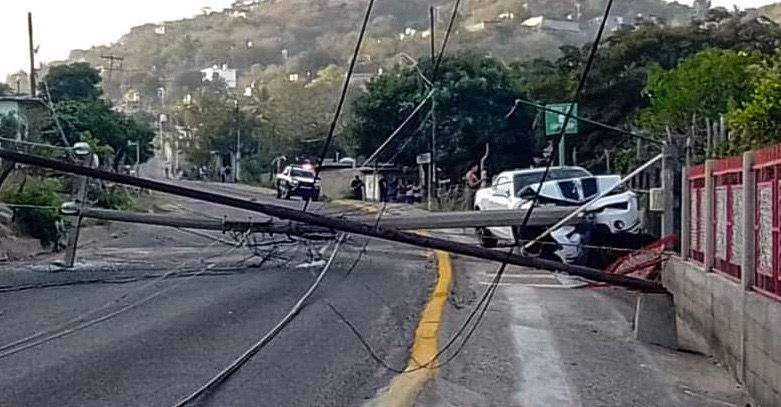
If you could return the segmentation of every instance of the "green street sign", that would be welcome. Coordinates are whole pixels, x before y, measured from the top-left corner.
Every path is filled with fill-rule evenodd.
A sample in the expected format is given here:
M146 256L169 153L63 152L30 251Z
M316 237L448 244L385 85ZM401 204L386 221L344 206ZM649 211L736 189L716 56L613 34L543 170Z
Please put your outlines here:
M545 111L545 124L546 136L557 136L561 131L561 127L566 119L566 115L571 105L572 107L572 116L567 124L565 134L578 134L578 120L574 117L578 115L578 108L577 104L571 103L560 103L558 104L550 104L545 107L561 113Z

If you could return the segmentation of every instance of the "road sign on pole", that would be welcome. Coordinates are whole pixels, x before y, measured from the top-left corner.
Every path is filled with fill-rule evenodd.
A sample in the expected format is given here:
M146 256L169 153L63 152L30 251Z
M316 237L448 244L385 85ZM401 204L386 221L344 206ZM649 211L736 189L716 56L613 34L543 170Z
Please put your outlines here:
M420 165L425 164L431 164L432 154L429 152L426 153L424 153L417 155L416 159L416 163Z
M558 104L550 104L545 106L557 112L545 111L545 126L546 136L555 136L559 135L566 119L567 113L571 107L571 116L567 124L564 134L578 134L578 120L573 118L578 115L578 108L576 103L560 103ZM566 137L562 137L559 143L559 165L566 165L566 150L565 141Z
M566 118L566 114L572 105L572 114L566 128L565 134L578 134L578 120L573 118L578 115L578 108L577 104L571 103L561 103L559 104L550 104L545 106L560 113L556 113L548 111L545 112L545 122L546 136L556 136L561 132L561 128Z

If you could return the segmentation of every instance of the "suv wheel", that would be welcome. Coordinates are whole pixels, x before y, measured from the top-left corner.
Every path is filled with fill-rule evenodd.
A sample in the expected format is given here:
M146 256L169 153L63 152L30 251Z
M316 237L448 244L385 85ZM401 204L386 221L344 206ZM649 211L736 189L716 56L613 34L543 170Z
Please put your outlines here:
M495 248L498 242L496 238L492 237L490 231L486 228L476 228L476 232L480 245L485 248Z

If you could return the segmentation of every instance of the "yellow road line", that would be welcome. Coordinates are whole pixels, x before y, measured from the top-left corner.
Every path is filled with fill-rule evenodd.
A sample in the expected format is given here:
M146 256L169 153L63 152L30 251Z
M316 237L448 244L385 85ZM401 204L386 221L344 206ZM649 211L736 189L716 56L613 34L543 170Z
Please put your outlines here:
M453 279L452 261L449 253L442 251L435 251L437 270L437 283L422 314L416 330L410 355L406 370L413 370L409 373L397 375L380 395L367 403L368 406L387 407L405 407L412 406L428 381L436 377L437 368L428 368L416 369L430 362L435 358L439 348L438 339L443 323L442 319L448 296L452 287ZM360 209L368 212L377 211L376 206L367 202L339 200L333 203ZM434 360L432 364L436 365L438 361Z
M438 273L438 281L422 314L415 335L407 370L418 368L434 359L438 351L438 338L443 322L442 320L447 299L452 286L453 275L451 258L448 252L435 251ZM368 404L372 406L391 407L401 407L412 406L428 381L436 377L437 368L424 368L407 373L398 375L394 378L384 392Z

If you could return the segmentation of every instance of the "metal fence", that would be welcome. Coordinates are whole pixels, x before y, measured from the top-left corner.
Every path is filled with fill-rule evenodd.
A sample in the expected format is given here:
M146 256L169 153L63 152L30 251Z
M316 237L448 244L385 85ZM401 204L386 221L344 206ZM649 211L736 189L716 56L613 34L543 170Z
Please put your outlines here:
M749 153L742 157L731 157L688 168L686 173L687 203L688 212L684 218L688 225L687 243L688 251L683 255L707 269L738 280L745 279L754 290L781 300L781 214L781 145ZM742 270L742 264L753 266L751 270ZM754 230L744 230L752 226Z
M779 214L780 207L779 203L781 183L781 145L757 151L755 155L753 170L756 175L756 205L755 218L756 264L754 278L754 289L767 293L781 296L781 262L779 258L779 228L781 224L781 218Z
M705 183L705 165L701 165L689 168L688 188L690 189L691 208L690 225L690 256L695 262L704 263L705 241L705 235L704 231L705 223L704 195Z
M743 245L742 234L743 193L742 170L742 157L731 157L722 160L716 161L713 166L714 202L714 214L709 218L713 223L713 230L715 234L714 247L714 270L738 279L741 277L740 265Z

